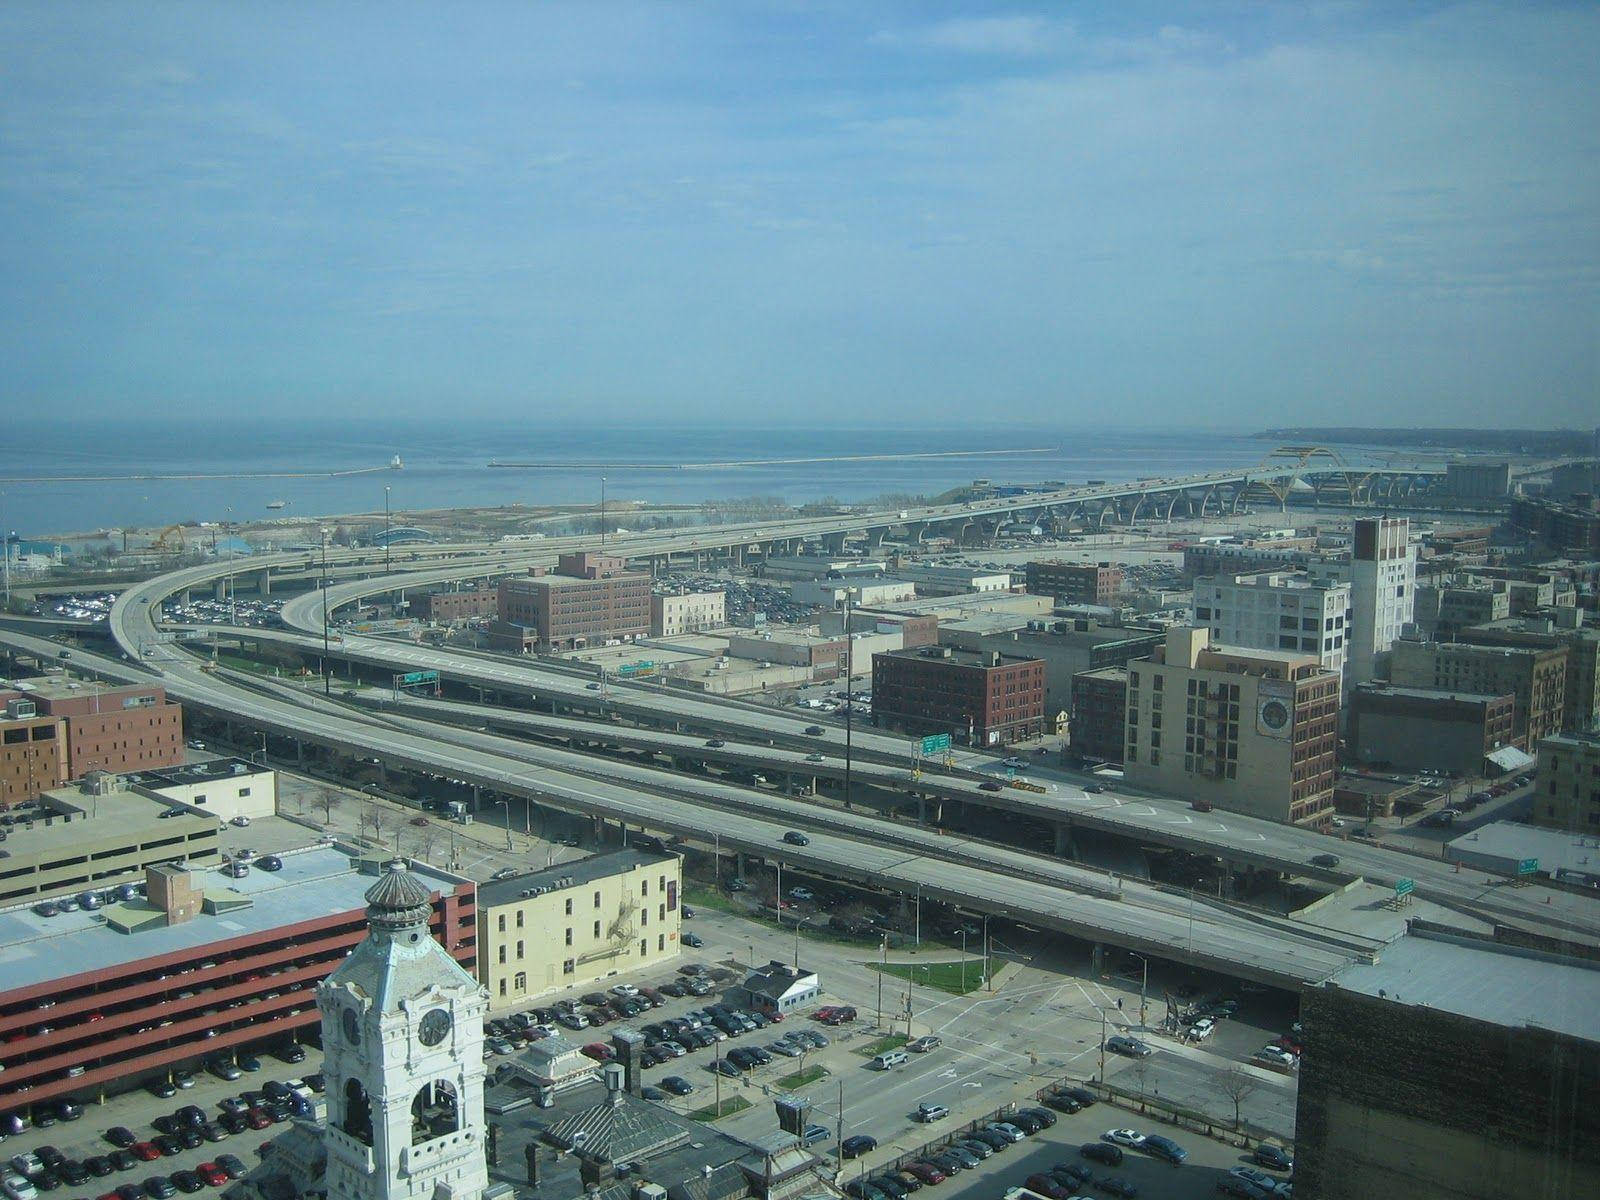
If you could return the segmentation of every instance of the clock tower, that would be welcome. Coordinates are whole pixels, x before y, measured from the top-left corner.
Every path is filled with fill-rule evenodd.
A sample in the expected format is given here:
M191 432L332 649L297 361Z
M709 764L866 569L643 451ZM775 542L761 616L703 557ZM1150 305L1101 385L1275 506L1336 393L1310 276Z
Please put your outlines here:
M482 1025L488 994L430 935L431 890L397 860L366 894L369 932L341 966L319 986L327 1102L325 1181L329 1200L480 1200L487 1183L483 1089Z

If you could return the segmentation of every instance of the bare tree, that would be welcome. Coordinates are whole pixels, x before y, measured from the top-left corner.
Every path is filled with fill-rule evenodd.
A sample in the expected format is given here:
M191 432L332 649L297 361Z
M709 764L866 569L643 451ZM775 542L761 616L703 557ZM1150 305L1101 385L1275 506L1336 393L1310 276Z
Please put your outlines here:
M321 788L316 802L321 807L324 814L324 824L330 824L332 812L339 806L339 795L334 791L327 788Z
M430 855L437 838L437 831L430 826L421 832L413 841L413 852L415 857L424 862L431 861Z
M1152 1065L1148 1059L1140 1057L1134 1060L1131 1066L1131 1072L1138 1089L1141 1113L1144 1110L1145 1098L1152 1070Z
M1242 1104L1260 1088L1260 1082L1256 1078L1242 1070L1240 1066L1234 1066L1220 1075L1217 1081L1218 1090L1234 1104L1234 1126L1237 1130L1242 1122Z
M373 831L373 840L381 844L388 825L388 814L376 806L370 806L368 819Z

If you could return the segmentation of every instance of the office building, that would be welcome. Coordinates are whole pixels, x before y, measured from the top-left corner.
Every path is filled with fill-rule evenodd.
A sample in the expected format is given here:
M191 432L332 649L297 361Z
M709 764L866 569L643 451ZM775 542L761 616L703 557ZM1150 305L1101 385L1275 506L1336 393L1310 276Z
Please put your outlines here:
M1350 616L1350 584L1282 573L1201 577L1194 584L1195 624L1209 629L1213 643L1262 649L1273 649L1316 654L1324 669L1341 673L1345 668Z
M130 790L159 800L171 807L180 807L202 816L208 815L224 822L232 822L242 818L244 823L276 813L276 772L266 767L239 759L220 757L181 766L131 773L120 777L122 785Z
M939 631L940 642L960 650L1036 658L1045 664L1045 708L1052 718L1059 713L1073 711L1073 679L1081 672L1125 664L1146 657L1163 642L1164 632L1152 626L1115 624L1084 617L1024 621L1001 614L981 614L944 624Z
M1457 635L1459 641L1480 645L1546 649L1564 647L1568 653L1561 732L1582 733L1600 731L1600 629L1579 624L1582 610L1566 608L1556 610L1559 620L1540 615L1512 618L1463 628Z
M650 600L650 635L656 637L670 637L720 627L726 624L725 591L671 594L652 594Z
M956 650L946 645L875 654L872 658L872 715L874 724L918 736L948 732L956 740L970 745L996 746L1040 736L1046 731L1044 663L1036 658Z
M1410 1200L1493 1200L1505 1196L1577 1197L1592 1194L1600 1172L1600 1109L1592 1102L1600 1070L1600 963L1566 955L1557 940L1522 934L1516 944L1497 944L1490 936L1440 929L1413 920L1408 932L1367 960L1345 967L1323 984L1302 990L1299 1009L1305 1047L1299 1073L1294 1145L1294 1194L1319 1200L1360 1200L1403 1195Z
M1124 772L1129 784L1207 802L1218 808L1293 824L1318 824L1331 816L1341 676L1322 667L1316 654L1211 645L1207 629L1171 629L1151 661L1129 664Z
M67 779L67 755L64 723L61 717L39 712L35 701L22 692L0 690L0 809L34 799L42 792L58 786Z
M1593 736L1561 736L1543 739L1537 746L1537 773L1530 820L1539 825L1592 836L1600 835L1600 738Z
M831 610L819 614L819 626L821 633L827 636L838 636L848 630L852 632L899 633L902 648L936 644L938 640L939 618L935 615L919 615L857 607L853 607L846 618L845 610Z
M543 567L499 582L497 609L498 625L511 628L493 630L510 649L513 628L526 631L528 643L541 652L570 650L610 642L631 640L649 633L651 584L649 574L627 571L624 558L587 552L560 555L556 573L544 573Z
M1480 461L1465 460L1446 463L1445 493L1455 498L1479 500L1501 500L1509 493L1511 485L1511 469L1508 461Z
M182 706L167 701L164 688L158 685L112 685L57 676L19 681L13 687L35 703L38 713L61 718L65 729L68 779L78 779L91 770L123 772L170 766L183 762Z
M1113 666L1081 672L1073 676L1069 747L1074 755L1120 764L1124 758L1128 680L1127 666Z
M220 823L216 816L189 810L170 816L163 816L173 805L167 798L128 787L124 778L95 770L77 784L42 793L34 802L13 808L0 866L0 907L58 897L137 880L149 866L178 860L204 865L218 863Z
M1052 596L1061 604L1088 604L1110 607L1116 606L1123 581L1123 569L1108 562L1084 564L1059 561L1028 562L1025 567L1026 590L1032 594Z
M1505 619L1512 614L1512 597L1507 581L1471 578L1442 578L1431 582L1418 584L1414 615L1415 626L1428 637L1447 640L1455 639L1465 627Z
M1512 745L1529 753L1540 739L1560 732L1565 710L1567 648L1519 648L1453 643L1425 642L1407 638L1395 643L1390 656L1390 681L1395 687L1428 689L1493 696L1511 694L1516 701Z
M862 607L895 603L915 599L917 594L915 585L905 580L874 575L842 579L801 580L791 584L790 593L796 604L834 609L842 608L848 596L852 606Z
M630 971L664 962L679 954L681 861L677 855L628 848L486 884L478 892L478 941L481 957L480 976L488 990L491 1008L497 1011L519 1006L548 992L585 984L620 971Z
M1600 558L1600 498L1593 494L1576 495L1565 501L1525 497L1513 498L1509 520L1512 525L1525 531L1539 544L1574 558Z
M1200 541L1185 546L1183 552L1183 575L1189 579L1206 576L1299 569L1321 562L1317 536L1285 536L1262 538L1232 538Z
M1011 573L955 566L924 566L897 562L893 568L893 577L913 584L918 595L929 596L958 595L1009 591L1013 585Z
M1368 684L1355 687L1348 700L1347 743L1354 760L1370 767L1410 772L1432 770L1467 778L1484 775L1487 757L1501 748L1515 744L1515 700L1513 694L1486 695L1435 689Z
M1350 561L1344 565L1350 584L1350 635L1347 641L1348 676L1352 683L1365 682L1380 676L1383 657L1413 619L1415 599L1416 555L1409 539L1409 520L1405 518L1365 518L1355 520Z
M110 895L99 909L44 915L27 905L9 908L0 921L0 956L7 966L0 984L0 1037L6 1046L5 1071L0 1074L0 1110L134 1086L171 1069L294 1038L318 1023L315 985L343 962L367 932L364 896L384 862L336 845L282 853L280 871L251 869L237 879L215 867L154 866L147 869L143 895L125 901ZM468 972L476 967L475 891L471 881L418 865L413 872L431 894L427 923L434 937ZM47 1030L37 1010L50 1006Z

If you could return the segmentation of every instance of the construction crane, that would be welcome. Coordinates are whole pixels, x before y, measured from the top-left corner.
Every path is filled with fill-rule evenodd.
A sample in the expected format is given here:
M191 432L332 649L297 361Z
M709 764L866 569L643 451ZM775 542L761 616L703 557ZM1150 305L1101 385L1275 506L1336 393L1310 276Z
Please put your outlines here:
M183 529L180 525L174 524L163 529L151 547L157 553L177 556L181 555L185 552L186 544Z

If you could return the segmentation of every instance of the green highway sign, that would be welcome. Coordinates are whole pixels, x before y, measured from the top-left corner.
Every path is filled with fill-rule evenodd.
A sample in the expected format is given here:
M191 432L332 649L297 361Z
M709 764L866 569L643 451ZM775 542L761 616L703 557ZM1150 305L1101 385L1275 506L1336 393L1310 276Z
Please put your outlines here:
M440 674L436 671L419 671L403 674L400 678L400 685L405 686L427 683L438 683Z
M1538 873L1540 860L1536 858L1520 860L1517 869L1517 876L1526 876Z
M920 749L923 756L931 756L949 751L952 746L951 734L938 734L923 737L920 742Z
M644 673L653 672L655 668L654 660L643 660L636 662L622 665L617 668L618 675L629 675L637 673Z
M1415 886L1414 881L1409 878L1402 878L1397 881L1394 890L1397 898L1406 896L1414 892Z

